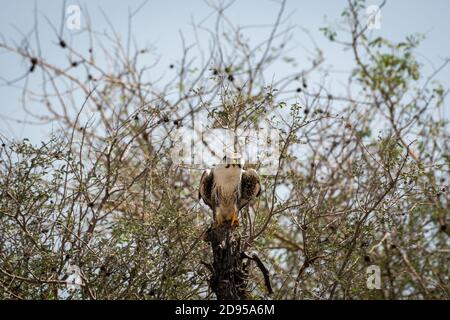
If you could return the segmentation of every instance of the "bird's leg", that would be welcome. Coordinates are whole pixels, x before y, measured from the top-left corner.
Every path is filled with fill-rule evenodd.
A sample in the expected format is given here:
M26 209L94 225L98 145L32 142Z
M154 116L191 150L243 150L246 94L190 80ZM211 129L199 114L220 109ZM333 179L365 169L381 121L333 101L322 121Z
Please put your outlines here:
M236 213L234 211L231 216L231 226L234 227L238 227L239 225L239 221Z
M216 214L215 217L215 221L213 227L215 229L219 228L222 224L224 220L222 215L220 214Z

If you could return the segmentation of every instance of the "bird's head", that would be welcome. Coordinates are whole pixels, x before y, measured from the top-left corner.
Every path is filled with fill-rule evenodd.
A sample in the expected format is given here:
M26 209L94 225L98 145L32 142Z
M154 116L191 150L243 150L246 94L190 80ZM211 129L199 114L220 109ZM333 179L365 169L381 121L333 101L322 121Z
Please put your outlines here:
M239 154L237 153L227 153L223 158L221 162L217 165L217 168L224 168L237 167L242 168L243 166L242 160Z

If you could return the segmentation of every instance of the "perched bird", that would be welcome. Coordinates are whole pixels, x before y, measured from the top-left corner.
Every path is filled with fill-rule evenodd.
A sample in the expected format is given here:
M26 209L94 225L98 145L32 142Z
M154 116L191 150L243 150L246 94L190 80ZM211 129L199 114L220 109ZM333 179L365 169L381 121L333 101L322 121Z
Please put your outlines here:
M243 166L237 158L224 157L223 162L218 164L215 168L203 172L200 182L199 193L199 199L202 198L205 203L212 209L213 213L215 227L219 227L225 221L231 221L231 226L235 227L239 225L239 221L237 215L240 210L248 204L253 199L259 196L261 188L258 175L254 169L243 170Z

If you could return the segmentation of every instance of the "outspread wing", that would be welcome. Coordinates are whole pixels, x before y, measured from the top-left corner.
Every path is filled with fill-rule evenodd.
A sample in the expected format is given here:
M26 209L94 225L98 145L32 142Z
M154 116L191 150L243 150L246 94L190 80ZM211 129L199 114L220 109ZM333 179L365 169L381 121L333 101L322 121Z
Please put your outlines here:
M239 210L246 206L251 200L259 196L261 191L260 181L258 175L254 169L249 169L242 172L241 185L241 196L239 200L238 205Z
M212 191L214 183L214 179L213 170L209 171L208 170L203 172L200 182L199 191L199 199L202 198L206 205L207 204L213 210Z

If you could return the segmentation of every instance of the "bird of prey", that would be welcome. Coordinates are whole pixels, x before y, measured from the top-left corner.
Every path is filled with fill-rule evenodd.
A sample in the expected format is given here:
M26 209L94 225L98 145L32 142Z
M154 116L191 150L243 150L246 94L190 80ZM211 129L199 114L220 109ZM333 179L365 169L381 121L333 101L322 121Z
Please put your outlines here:
M235 227L239 225L239 221L237 215L240 210L248 204L253 199L259 196L261 189L258 175L254 169L243 170L243 167L239 160L224 157L224 161L212 169L203 172L200 182L199 193L199 199L202 198L205 204L212 208L215 228L221 226L224 221L231 221L231 226Z

